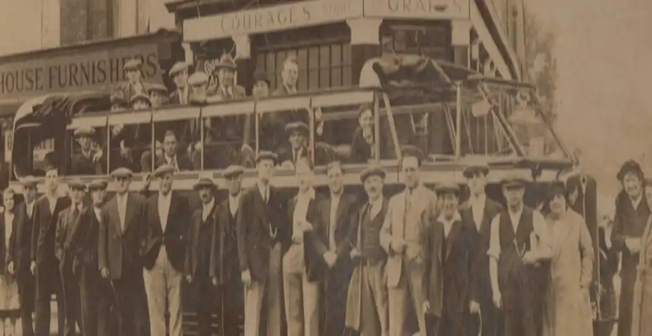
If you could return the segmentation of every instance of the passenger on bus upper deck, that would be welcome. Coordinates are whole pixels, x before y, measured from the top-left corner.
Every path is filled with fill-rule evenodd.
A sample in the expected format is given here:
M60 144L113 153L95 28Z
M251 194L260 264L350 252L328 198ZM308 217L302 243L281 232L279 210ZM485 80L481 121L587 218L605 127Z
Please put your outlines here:
M152 104L152 107L156 108L168 104L168 92L166 87L161 84L155 83L150 85L148 89L149 96Z
M175 167L177 172L180 171L185 171L192 170L193 166L191 161L189 157L184 153L180 155L177 146L177 137L173 131L169 130L165 132L165 135L163 141L163 156L156 159L156 168L167 164Z
M267 97L269 94L270 82L264 72L260 70L255 70L253 77L253 81L252 94L254 98L258 99Z
M206 102L207 94L207 89L209 78L207 74L198 70L189 77L187 82L190 87L190 91L189 100L193 103L197 103L201 104Z
M311 154L307 142L310 133L308 125L302 122L293 122L286 125L285 129L288 136L289 147L281 148L279 151L279 161L283 167L291 167L293 168L300 159L306 159L311 163Z
M298 62L295 55L290 55L283 61L283 67L281 73L282 81L282 85L275 90L272 94L274 96L280 96L293 94L297 94L297 83L299 72Z
M142 78L142 62L139 58L135 58L125 63L123 69L129 81L121 83L116 87L115 91L119 91L123 93L123 97L128 101L131 101L132 97L139 94L147 94L147 86L144 82Z
M80 147L80 152L72 154L70 173L72 175L102 175L104 170L104 154L103 150L99 148L92 138L95 134L95 129L88 127L83 127L75 130L74 135Z
M140 110L147 109L151 108L152 104L151 100L150 100L149 96L148 96L144 94L136 94L131 98L130 103L131 107L135 110Z
M180 104L184 105L189 103L189 90L188 86L189 78L189 64L184 62L176 62L172 67L169 72L169 76L173 79L176 88L175 91L170 94L169 99L169 104Z
M358 116L359 127L354 132L351 148L351 162L360 163L366 162L376 156L374 143L375 132L374 125L374 116L373 107L369 104L364 104L359 107Z
M129 106L128 102L124 99L124 94L120 91L114 91L111 95L110 99L111 107L111 112L117 111L121 111L127 109Z
M226 101L245 98L246 94L245 90L242 86L236 85L234 81L237 68L235 61L230 54L226 53L220 58L219 62L215 67L215 71L218 79L218 83L216 86L209 88L207 94L209 102L222 101Z

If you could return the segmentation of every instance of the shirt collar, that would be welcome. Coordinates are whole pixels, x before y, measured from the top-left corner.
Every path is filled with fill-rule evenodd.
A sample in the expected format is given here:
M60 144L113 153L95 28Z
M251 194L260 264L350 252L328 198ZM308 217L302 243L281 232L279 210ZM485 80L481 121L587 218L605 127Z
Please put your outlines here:
M511 209L510 210L508 206L508 214L513 217L516 216L517 216L519 219L523 211L524 207L524 205L523 204L517 212L512 212Z
M260 192L263 197L266 197L269 190L269 185L266 186L264 185L259 181L256 182L256 183Z
M26 203L26 207L31 209L31 207L32 209L35 203L35 201L30 202L32 203Z
M377 200L373 201L371 201L370 199L369 204L371 207L378 206L382 206L383 198L384 197L379 197Z
M631 201L634 208L635 209L637 209L641 202L643 198L642 194L636 199L634 199L630 198L630 202Z
M296 93L297 91L296 86L295 86L292 88L291 88L284 83L283 85L284 85L285 90L289 93Z
M213 208L214 207L215 199L214 197L210 199L212 200L207 204L203 204L203 209L207 209L209 210Z
M171 162L176 158L176 154L175 156L168 156L168 155L166 152L164 155L167 162Z
M451 220L447 220L443 214L443 213L439 215L438 220L439 221L442 223L446 224L450 224L455 222L457 221L461 221L461 217L458 211L457 213L457 210Z
M169 200L168 199L170 198L171 194L171 192L170 192L166 195L159 191L159 199Z
M473 205L477 205L484 204L486 201L486 195L487 194L483 193L479 196L470 195L469 202Z

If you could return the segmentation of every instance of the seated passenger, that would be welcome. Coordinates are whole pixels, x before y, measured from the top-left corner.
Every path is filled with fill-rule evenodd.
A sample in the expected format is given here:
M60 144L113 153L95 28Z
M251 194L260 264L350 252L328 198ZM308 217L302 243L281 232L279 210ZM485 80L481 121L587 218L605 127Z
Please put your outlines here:
M78 128L74 133L76 140L80 147L80 152L72 155L70 167L70 175L102 175L105 169L104 164L104 152L93 142L92 138L95 133L95 129L88 127L90 128Z
M234 82L237 66L235 61L230 54L226 53L220 58L219 62L215 67L214 71L218 79L218 85L209 88L207 94L209 102L226 101L241 99L246 97L245 89L241 86L235 84Z
M128 103L124 98L124 96L122 92L118 91L114 91L111 95L110 99L111 107L111 112L120 111L121 111L125 110L129 108L129 104Z
M358 163L365 163L370 159L375 158L375 150L374 135L375 131L374 124L374 114L372 106L368 104L360 105L358 117L359 127L354 132L351 147L351 162Z
M311 162L311 156L312 156L308 147L309 129L308 125L302 122L296 122L286 125L285 129L288 136L289 147L286 147L279 150L279 161L282 167L292 168L293 169L297 161L301 159L305 159Z
M175 84L175 91L170 94L169 99L169 104L179 104L184 105L189 103L189 89L188 85L189 77L189 67L190 65L184 62L176 62L169 71L169 75L173 80Z
M152 106L156 108L167 104L168 100L168 93L167 89L164 85L160 84L151 84L148 90L149 95Z
M126 101L130 101L136 95L140 94L147 95L147 85L144 81L142 77L142 61L136 58L126 62L123 68L125 74L128 79L128 81L119 84L113 92L122 92L123 97Z
M131 106L133 110L141 110L148 109L152 107L152 103L148 95L144 94L136 94L131 98L130 102L130 106Z
M190 87L190 93L189 97L190 103L197 104L202 104L206 103L207 97L207 90L209 80L209 76L203 72L199 71L194 73L189 77L187 82Z
M270 82L264 72L260 70L257 70L254 72L253 79L252 96L257 99L264 98L269 96Z
M290 55L284 60L281 73L282 81L282 85L275 90L272 94L272 96L283 96L295 94L297 93L297 84L299 73L299 69L297 59L295 55Z
M163 141L163 156L156 160L156 168L166 164L170 165L176 168L176 172L183 171L187 171L193 169L192 163L189 157L185 153L181 154L178 153L177 144L177 137L173 131L168 130L165 134Z

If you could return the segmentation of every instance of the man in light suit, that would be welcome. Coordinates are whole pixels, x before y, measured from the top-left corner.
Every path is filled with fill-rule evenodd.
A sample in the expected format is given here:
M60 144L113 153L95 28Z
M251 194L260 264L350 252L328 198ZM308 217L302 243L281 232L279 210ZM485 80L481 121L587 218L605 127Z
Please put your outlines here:
M431 252L424 248L426 233L435 213L437 196L432 191L421 184L419 171L421 166L422 154L415 148L409 147L404 150L403 157L401 161L401 171L405 185L405 190L390 199L389 208L380 236L381 244L388 254L387 273L388 277L387 281L389 297L389 320L390 336L403 336L407 318L407 312L414 308L419 326L419 335L426 336L426 330L424 304L426 300L424 279L426 254Z

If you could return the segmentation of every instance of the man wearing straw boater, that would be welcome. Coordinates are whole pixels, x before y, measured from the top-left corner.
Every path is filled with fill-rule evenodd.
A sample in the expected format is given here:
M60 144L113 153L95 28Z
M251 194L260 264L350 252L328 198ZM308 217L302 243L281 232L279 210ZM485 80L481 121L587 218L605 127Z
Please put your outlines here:
M501 186L503 194L506 200L507 208L495 217L492 221L488 254L490 258L490 273L493 301L496 306L502 310L504 317L504 336L538 336L542 333L543 303L546 288L541 283L548 277L545 266L540 262L552 258L552 244L545 219L539 212L525 205L523 200L527 179L513 172L502 181Z

